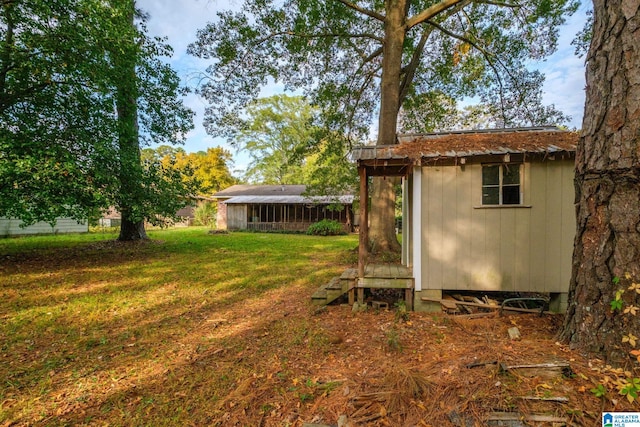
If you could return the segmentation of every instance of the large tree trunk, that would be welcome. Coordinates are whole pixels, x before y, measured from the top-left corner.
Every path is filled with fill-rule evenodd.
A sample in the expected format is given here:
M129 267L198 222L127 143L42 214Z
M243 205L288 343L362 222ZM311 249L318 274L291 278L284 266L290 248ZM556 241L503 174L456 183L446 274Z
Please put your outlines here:
M405 27L407 8L406 0L386 0L385 39L383 49L383 57L381 87L381 102L379 118L377 145L396 144L397 121L400 105L400 88L403 46L405 37ZM395 198L394 187L395 179L374 178L373 183L371 210L370 242L374 251L394 251L399 252L401 248L395 234Z
M139 145L139 136L137 100L138 96L136 68L137 57L135 40L131 31L127 43L125 52L114 52L114 59L116 82L116 101L119 136L120 173L119 177L120 185L119 206L122 217L120 232L118 240L125 241L139 240L148 238L144 227L144 219L135 209L140 206L143 197L141 189L142 181L142 170ZM134 1L131 0L127 12L127 18L132 29L134 25Z
M576 154L576 199L577 231L575 241L568 310L561 337L574 347L601 354L611 363L619 365L629 361L629 344L622 344L622 336L640 331L640 317L623 312L624 308L639 304L640 295L628 288L632 281L640 282L640 12L640 3L636 0L594 0L594 31L587 64L587 88L583 132ZM623 309L612 311L611 304L620 288L622 291Z

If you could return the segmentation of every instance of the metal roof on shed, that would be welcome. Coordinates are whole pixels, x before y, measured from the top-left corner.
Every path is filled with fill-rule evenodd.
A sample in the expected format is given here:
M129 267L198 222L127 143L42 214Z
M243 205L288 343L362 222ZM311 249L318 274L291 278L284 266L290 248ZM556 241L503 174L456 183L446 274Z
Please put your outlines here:
M398 137L399 143L394 145L361 147L353 149L351 155L353 160L365 161L370 160L391 160L398 159L418 160L422 159L429 160L452 158L459 158L484 155L520 154L552 154L562 152L570 153L575 152L579 135L574 132L563 131L554 127L502 129L475 131L463 131L433 134L413 135L402 135Z

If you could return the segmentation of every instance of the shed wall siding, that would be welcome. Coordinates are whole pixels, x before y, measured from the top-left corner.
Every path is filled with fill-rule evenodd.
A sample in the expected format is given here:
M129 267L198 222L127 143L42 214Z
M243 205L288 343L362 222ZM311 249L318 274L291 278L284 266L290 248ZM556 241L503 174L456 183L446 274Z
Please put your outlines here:
M531 207L481 207L482 166L478 163L462 166L422 167L421 227L422 251L421 263L422 289L559 292L567 292L571 271L571 260L575 227L573 177L573 160L557 160L525 164L522 173L521 190L523 194L523 205Z
M45 222L38 222L27 227L23 228L20 227L21 221L16 219L0 218L0 236L28 235L39 234L70 233L88 232L88 222L78 223L76 220L68 218L62 218L58 219L56 225L53 227L49 224Z

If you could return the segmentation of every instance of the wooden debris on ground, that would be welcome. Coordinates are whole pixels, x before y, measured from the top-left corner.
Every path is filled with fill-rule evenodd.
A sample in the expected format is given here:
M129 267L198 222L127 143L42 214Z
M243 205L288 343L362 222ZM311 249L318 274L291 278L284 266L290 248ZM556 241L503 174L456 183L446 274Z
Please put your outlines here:
M538 401L548 402L561 403L568 403L569 399L568 398L559 396L560 397L550 397L530 396L521 396L517 398L521 400Z
M464 310L471 315L476 313L470 308L475 308L496 311L505 311L521 313L532 313L553 315L558 313L548 311L541 311L541 309L532 309L509 306L498 305L496 301L486 297L485 301L475 298L473 302L466 301L467 297L462 297L462 300L456 299L455 296L451 296L445 295L442 299L426 297L421 298L422 301L440 303L446 313L451 314L456 314Z
M509 365L505 363L501 363L500 366L501 371L511 373L519 376L528 377L555 378L564 376L568 377L573 373L569 363L562 361L534 364Z
M487 426L504 426L515 427L526 426L530 423L559 423L564 426L568 421L568 419L564 417L560 417L544 414L523 414L515 412L494 412L487 415Z
M521 335L520 330L516 327L512 327L508 329L508 333L510 340L519 340L521 339Z
M441 299L440 303L444 311L449 314L455 314L460 312L456 303L456 302L450 299Z

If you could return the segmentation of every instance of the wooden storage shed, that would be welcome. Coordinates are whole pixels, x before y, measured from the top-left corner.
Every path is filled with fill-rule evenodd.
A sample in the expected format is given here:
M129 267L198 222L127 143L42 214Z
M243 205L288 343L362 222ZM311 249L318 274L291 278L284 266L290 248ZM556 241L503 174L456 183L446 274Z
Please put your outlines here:
M235 185L213 195L218 200L217 223L217 228L225 230L284 231L305 231L312 224L324 219L336 220L341 223L346 232L352 232L354 225L354 217L352 209L354 195L326 196L305 196L306 185Z
M403 264L411 270L414 281L414 309L426 311L440 308L420 298L441 298L443 291L501 291L546 293L550 295L553 309L561 311L565 310L570 278L575 225L574 190L573 184L575 151L578 135L551 127L452 132L444 134L400 135L398 145L364 147L354 150L353 155L359 166L361 177L380 175L403 175Z

